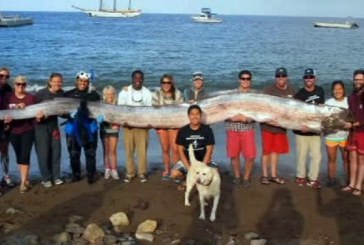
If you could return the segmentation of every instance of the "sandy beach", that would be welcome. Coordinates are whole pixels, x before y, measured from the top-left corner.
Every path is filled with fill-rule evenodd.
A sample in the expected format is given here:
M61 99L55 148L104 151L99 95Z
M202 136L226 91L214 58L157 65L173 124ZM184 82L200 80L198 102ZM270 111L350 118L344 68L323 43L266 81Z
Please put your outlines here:
M225 155L225 134L222 124L213 125L217 144L214 156L222 168L222 195L217 213L217 219L214 223L198 220L199 212L197 193L192 194L192 207L184 207L184 191L177 191L177 184L172 181L161 181L161 172L160 147L155 132L151 130L151 141L149 149L150 169L149 181L145 183L134 181L128 184L112 180L104 180L102 176L102 164L100 146L98 153L98 167L100 177L96 184L90 185L84 179L80 182L61 185L46 189L40 183L36 158L32 155L32 174L34 181L34 188L26 194L20 194L18 187L8 190L0 199L0 237L3 239L11 237L23 237L29 234L38 235L41 244L55 244L52 240L53 236L63 232L71 216L79 215L83 218L79 223L84 227L91 223L95 223L102 227L111 227L109 217L116 212L125 212L129 217L130 225L123 228L119 234L134 234L139 224L149 218L158 222L154 244L251 244L243 236L248 232L255 232L262 238L267 239L268 244L312 245L341 244L364 244L364 229L362 222L364 218L363 197L355 197L338 189L324 188L317 191L307 187L300 187L293 183L295 160L295 149L294 138L290 132L291 153L281 159L280 174L290 181L285 185L279 185L272 183L268 186L264 186L259 183L260 171L260 158L256 160L252 189L247 189L232 184L229 162ZM125 165L121 132L120 138L119 155L120 170L123 175ZM62 167L65 177L69 172L67 152L63 150ZM323 158L321 180L325 181L326 171L326 155L323 151ZM5 213L11 207L21 212L12 214ZM12 175L17 176L16 166L12 164ZM260 147L260 133L257 129L257 143ZM144 240L137 244L151 244ZM207 216L211 209L207 208Z

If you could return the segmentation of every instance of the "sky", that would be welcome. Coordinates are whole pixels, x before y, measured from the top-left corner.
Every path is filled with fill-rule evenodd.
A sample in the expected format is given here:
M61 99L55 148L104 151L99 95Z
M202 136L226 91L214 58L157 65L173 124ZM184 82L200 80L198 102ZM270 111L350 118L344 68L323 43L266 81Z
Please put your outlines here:
M189 14L194 13L198 13L202 7L210 7L212 11L219 14L238 15L272 15L295 16L316 16L339 17L364 17L364 10L363 6L364 0L133 0L132 4L134 8L140 9L145 13L184 13ZM0 11L77 11L71 8L71 4L84 8L94 9L98 8L99 0L0 0ZM128 0L118 0L118 7L126 8L128 4ZM104 0L106 6L111 6L113 0Z

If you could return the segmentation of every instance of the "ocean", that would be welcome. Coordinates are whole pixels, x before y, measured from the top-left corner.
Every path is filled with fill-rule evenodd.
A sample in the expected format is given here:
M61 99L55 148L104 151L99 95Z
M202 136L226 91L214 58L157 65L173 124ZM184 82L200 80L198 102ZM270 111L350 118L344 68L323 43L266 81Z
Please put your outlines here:
M205 86L210 92L237 87L237 75L240 70L247 69L253 71L253 87L258 89L273 82L275 69L282 66L287 68L291 83L297 88L301 86L303 70L309 67L317 70L318 84L324 87L328 96L331 81L342 78L350 89L353 69L364 68L362 53L363 49L364 32L363 28L351 30L343 29L325 29L313 27L313 21L332 21L345 22L342 18L256 16L221 16L224 21L220 24L205 24L193 23L189 15L145 14L135 19L113 19L91 18L82 13L40 12L23 12L19 15L33 17L34 25L15 28L0 28L0 38L1 50L0 67L9 67L13 77L21 74L27 76L31 85L35 87L44 86L49 75L54 71L64 74L66 86L72 86L76 72L83 70L88 71L93 69L96 75L93 84L100 90L106 85L113 85L118 89L130 83L131 72L135 69L142 69L145 73L145 87L158 87L160 77L165 73L170 73L175 77L177 85L181 90L191 85L191 74L195 71L202 71L206 78ZM225 140L223 125L213 125L218 140L215 158L225 166L230 166L225 153ZM154 130L151 130L151 142L148 155L151 163L162 168L162 163L159 142ZM293 173L295 157L294 139L291 135L292 153L282 160L290 173ZM119 166L125 166L123 143L120 139L119 148ZM67 148L63 144L63 170L69 171ZM101 146L98 155L99 168L102 169ZM364 19L355 19L359 26L363 26ZM32 173L37 174L38 170L33 164ZM36 158L33 153L31 162L36 163ZM17 172L15 163L11 170ZM256 137L260 145L259 131ZM259 156L256 161L258 166L260 161Z

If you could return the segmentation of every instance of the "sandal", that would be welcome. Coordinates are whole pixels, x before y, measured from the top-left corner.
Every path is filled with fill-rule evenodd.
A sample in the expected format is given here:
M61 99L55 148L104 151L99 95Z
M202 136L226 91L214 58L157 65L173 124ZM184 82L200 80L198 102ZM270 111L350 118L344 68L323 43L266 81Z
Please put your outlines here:
M168 171L164 171L162 174L162 179L163 181L167 181L171 178L169 172Z
M342 187L342 191L347 192L352 192L357 189L355 189L355 188L350 186L349 184L348 186L347 186L343 188Z
M177 190L181 191L185 191L186 189L186 185L182 184L178 186L177 189Z
M358 189L354 189L352 192L353 195L358 196L362 195L362 190Z
M283 178L277 177L273 177L268 181L270 181L277 184L282 185L286 183L286 182Z
M260 179L260 183L263 185L269 185L270 183L269 178L265 176L262 176Z

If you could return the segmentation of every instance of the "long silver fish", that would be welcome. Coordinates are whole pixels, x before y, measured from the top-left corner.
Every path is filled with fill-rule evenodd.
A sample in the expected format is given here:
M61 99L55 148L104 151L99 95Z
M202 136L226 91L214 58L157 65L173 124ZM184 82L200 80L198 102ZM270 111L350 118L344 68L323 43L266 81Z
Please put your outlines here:
M258 122L264 122L290 129L301 129L305 127L312 131L319 132L323 130L341 129L344 123L348 120L346 110L337 107L321 106L317 106L296 100L256 93L229 93L202 100L197 103L203 109L203 122L207 124L212 124L220 122L239 114L249 117ZM116 123L124 126L128 126L146 128L179 128L188 123L187 109L190 104L185 104L162 106L142 106L138 107L130 106L120 106L107 104L100 102L86 102L90 113L90 117L96 118L102 114L107 122ZM62 115L77 110L80 101L76 99L62 98L51 101L29 106L22 110L6 110L0 111L0 120L4 120L5 115L8 115L14 119L34 118L37 112L43 110L46 115Z

